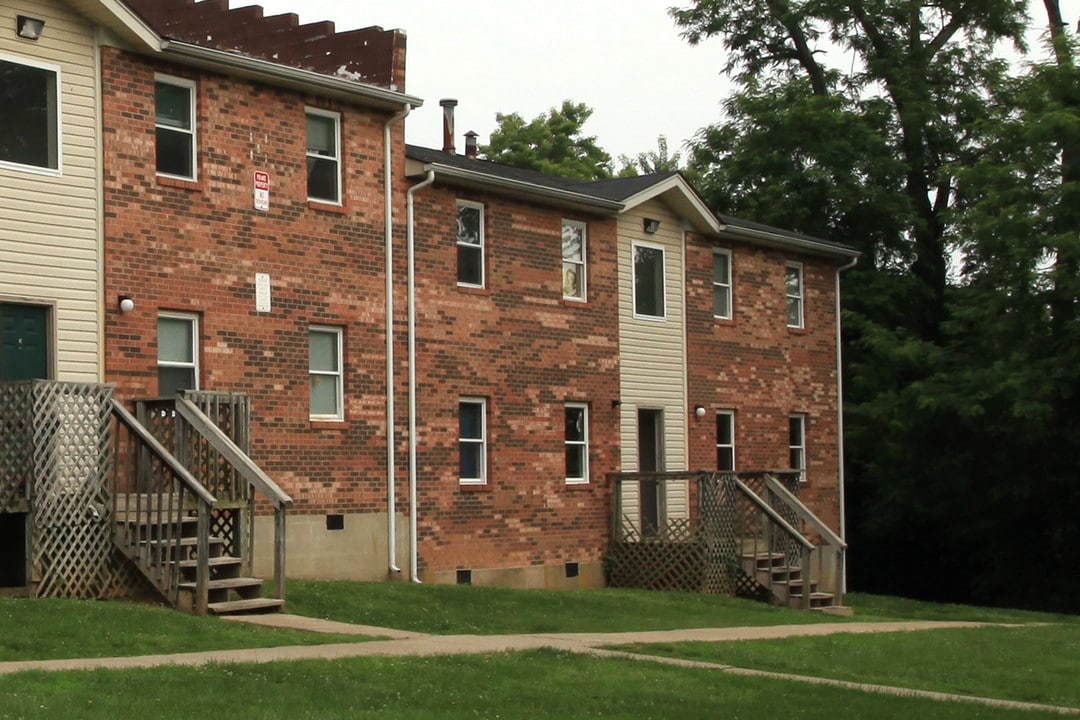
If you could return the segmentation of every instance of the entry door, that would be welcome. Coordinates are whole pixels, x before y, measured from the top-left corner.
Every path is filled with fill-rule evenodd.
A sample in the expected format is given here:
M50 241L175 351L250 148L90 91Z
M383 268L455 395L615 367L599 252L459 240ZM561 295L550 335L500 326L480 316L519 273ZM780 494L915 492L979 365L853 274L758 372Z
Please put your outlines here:
M39 379L49 379L50 371L48 317L49 309L43 306L0 304L0 381Z
M663 410L645 409L638 409L638 467L640 472L661 472L664 468L663 445ZM652 534L658 531L664 513L662 491L662 485L655 479L641 479L639 483L639 498L642 534Z

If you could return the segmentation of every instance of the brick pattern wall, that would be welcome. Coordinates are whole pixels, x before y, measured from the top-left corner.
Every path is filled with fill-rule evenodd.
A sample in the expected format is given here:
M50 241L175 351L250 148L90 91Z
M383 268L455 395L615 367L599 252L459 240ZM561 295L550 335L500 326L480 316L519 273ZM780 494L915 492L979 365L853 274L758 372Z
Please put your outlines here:
M737 471L788 467L788 416L804 412L807 472L801 496L821 519L837 530L839 522L836 351L835 334L835 265L809 257L739 244L718 244L691 234L687 242L687 341L690 404L705 406L705 418L690 417L690 467L716 469L716 410L735 410L735 459ZM713 318L712 248L721 247L731 250L733 311L731 320ZM804 329L787 328L785 262L802 261L804 282Z
M610 401L618 396L617 294L615 220L574 214L493 196L435 186L417 194L417 344L419 416L422 427L419 437L420 554L423 569L437 571L458 568L502 568L599 560L606 551L609 533L607 473L618 468L617 421ZM458 400L464 396L487 398L488 480L485 486L461 486L458 476ZM456 199L484 203L486 280L484 289L458 287L456 277L456 203ZM567 401L589 404L591 482L585 486L565 484L564 408ZM563 300L561 273L561 219L587 222L587 303Z
M157 396L157 316L160 311L184 311L198 314L202 389L249 393L253 404L252 457L296 500L296 513L385 512L385 399L382 127L388 116L228 77L171 66L106 47L103 52L106 351L106 376L122 398ZM194 183L155 177L154 71L197 82L198 181ZM306 191L305 105L342 112L343 207L309 204ZM344 423L309 422L308 332L312 323L344 328ZM270 211L261 213L253 208L253 171L270 172ZM270 273L272 290L272 312L255 312L254 274ZM393 132L395 167L403 171L403 138L400 123ZM117 299L131 295L137 308L129 314L118 313ZM397 197L398 213L403 218L403 197Z

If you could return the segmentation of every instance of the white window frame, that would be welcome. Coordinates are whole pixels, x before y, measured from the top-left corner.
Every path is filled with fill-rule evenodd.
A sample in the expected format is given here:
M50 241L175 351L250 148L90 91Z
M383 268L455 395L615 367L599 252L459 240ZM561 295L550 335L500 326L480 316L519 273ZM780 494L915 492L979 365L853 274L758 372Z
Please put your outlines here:
M196 100L196 82L191 80L160 73L155 73L155 93L157 84L161 84L184 88L188 91L189 107L189 115L192 126L188 129L179 128L169 125L160 125L157 121L157 115L155 107L155 135L158 129L189 135L191 139L191 155L190 160L192 171L190 176L164 172L157 169L157 163L155 155L155 165L156 175L160 177L173 178L188 181L198 181L198 158Z
M333 160L336 171L335 179L336 197L331 199L307 195L308 202L312 202L338 206L343 205L341 123L341 113L326 110L306 105L304 126L305 138L305 167L307 158L314 158L320 160ZM335 154L331 156L311 152L307 146L307 116L315 116L329 119L333 121ZM309 181L309 173L305 172L305 189Z
M784 283L786 300L785 311L787 326L791 328L804 328L805 324L804 319L805 289L803 266L802 262L788 261L785 265ZM798 281L797 293L793 293L788 290L788 274L792 269L797 273ZM793 324L790 317L793 303L797 309L797 322Z
M458 435L459 461L459 484L464 485L487 485L487 440L488 436L487 421L487 399L479 397L460 397L458 403L459 430ZM479 405L481 410L480 423L480 438L461 438L460 415L461 406L466 404ZM480 449L479 466L480 478L466 478L460 477L460 455L461 447L466 443L479 445Z
M639 241L632 242L631 251L632 284L631 288L633 315L636 319L640 319L657 322L665 322L667 318L667 267L666 248L662 245ZM661 277L662 285L660 289L661 295L661 315L639 314L637 306L637 281L636 252L638 247L647 248L660 251L662 268Z
M310 325L308 330L309 344L309 418L314 421L327 421L331 422L344 420L344 364L343 341L344 337L343 328L336 326ZM332 414L320 414L311 412L310 383L312 376L316 376L334 379L335 383L337 412ZM331 335L335 337L336 362L337 370L311 370L310 365L310 339L315 333Z
M157 367L178 368L189 369L193 371L194 385L192 389L196 390L200 389L200 348L199 343L200 335L198 314L173 311L160 311L157 319L170 319L188 322L190 326L192 354L193 358L191 362L162 361L160 355L160 331L157 338L158 346Z
M789 417L788 429L789 441L789 465L793 466L791 469L798 471L798 479L800 483L806 482L806 419L807 417L805 413L792 413ZM798 422L799 438L792 438L792 423ZM792 457L795 453L799 454L800 462L796 463L792 462Z
M566 411L573 410L582 410L583 428L583 440L572 440L566 439L564 430L564 437L565 457L573 450L582 453L583 461L582 465L583 475L576 477L566 476L565 483L569 485L578 484L588 484L590 480L590 457L589 408L587 403L567 403L564 407L564 428L565 428Z
M565 234L567 228L575 228L581 230L581 252L580 259L567 258L565 252L565 246L563 246L562 258L563 298L570 301L587 302L587 258L586 254L587 240L587 223L578 221L563 219L561 223L561 234ZM566 268L571 265L579 268L581 282L580 295L567 295L566 290Z
M732 462L731 473L737 469L736 458L735 413L733 410L719 410L716 414L716 420L717 424L716 429L717 469L721 471L726 470L720 468L719 455L721 448L727 449L730 451ZM719 443L719 431L721 418L726 418L730 432L730 443L726 444Z
M10 161L0 160L0 168L53 177L59 177L63 175L63 161L62 92L63 86L61 70L61 66L29 59L0 52L0 60L14 64L51 72L54 76L53 98L54 104L52 119L54 127L49 129L54 130L52 140L55 144L54 148L56 164L55 168L35 165L31 165Z
M486 263L485 259L486 247L485 206L481 203L464 200L457 200L455 206L455 226L462 208L473 208L479 211L478 244L463 242L459 239L460 235L455 231L455 254L458 247L465 247L479 252L480 281L478 284L465 282L458 280L457 285L462 287L481 288L486 287ZM458 278L459 264L455 255L455 278Z
M732 280L733 271L732 264L732 255L731 251L726 249L714 248L713 255L713 271L712 275L713 279L713 318L730 320L733 316L733 303ZM716 261L716 256L722 256L726 258L726 263L727 273L726 282L717 282L715 275ZM716 314L716 307L715 296L718 289L722 290L726 295L727 314Z

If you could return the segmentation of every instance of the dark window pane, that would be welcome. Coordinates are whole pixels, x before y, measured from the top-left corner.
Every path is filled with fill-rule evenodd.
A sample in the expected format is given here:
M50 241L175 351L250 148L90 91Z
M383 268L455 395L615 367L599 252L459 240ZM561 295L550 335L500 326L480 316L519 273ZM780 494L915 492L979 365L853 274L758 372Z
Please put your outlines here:
M585 445L574 445L566 447L566 478L584 478L584 473L585 463L584 459L585 453Z
M734 461L733 448L729 447L718 447L718 462L717 469L723 471L730 471L734 470Z
M163 397L173 397L177 391L195 388L194 368L168 367L158 366L159 395Z
M169 130L165 128L156 128L156 160L157 172L184 177L193 177L192 150L192 136L186 133Z
M56 74L51 71L0 60L0 161L53 169L58 168L58 154L56 90Z
M723 286L714 286L714 316L727 318L730 314L730 305L729 301L728 288Z
M336 202L339 200L338 189L338 166L336 161L312 157L308 156L307 160L308 170L308 197Z
M565 439L568 441L585 441L585 408L575 407L573 408L567 408L565 412Z
M472 206L459 205L457 209L457 242L475 245L481 245L481 208Z
M458 260L457 281L464 284L483 285L482 270L482 249L477 247L458 245Z
M714 283L718 283L727 284L729 280L728 269L728 255L718 254L714 254L713 279Z
M157 83L155 87L155 98L156 124L188 130L192 128L191 115L191 88L164 83Z
M789 445L794 446L801 446L803 437L803 422L801 417L791 417L789 420Z
M716 441L718 445L732 445L732 416L727 414L721 414L717 416L717 428Z
M332 117L311 115L307 115L307 153L330 157L336 157L336 119Z
M482 406L478 403L459 403L459 410L460 438L467 439L481 439L483 436L483 411Z
M479 443L464 442L459 443L460 453L460 460L459 477L462 479L481 479L482 445Z
M634 248L635 278L635 312L640 315L664 317L664 263L663 252L659 249L639 246Z
M789 464L792 469L804 469L803 452L801 448L792 448L789 455Z

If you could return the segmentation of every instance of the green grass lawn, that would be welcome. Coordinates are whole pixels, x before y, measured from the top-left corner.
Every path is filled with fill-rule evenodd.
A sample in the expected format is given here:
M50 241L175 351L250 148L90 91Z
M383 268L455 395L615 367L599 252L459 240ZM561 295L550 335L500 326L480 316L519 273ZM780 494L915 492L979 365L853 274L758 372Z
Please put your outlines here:
M0 597L0 661L122 656L224 649L363 641L363 637L341 636L262 628L223 621L213 617L198 618L163 607L114 601L110 602ZM0 701L1 720L4 704Z
M851 690L721 674L715 671L679 668L629 660L593 658L549 651L429 658L360 658L345 660L120 671L29 673L0 677L0 718L87 719L129 717L173 719L198 717L320 719L353 718L618 718L637 719L738 718L742 720L775 720L780 717L807 720L908 720L912 718L1002 720L1020 718L1036 720L1058 716L1040 712L1020 712L964 704L868 694Z
M850 593L845 598L845 604L854 608L858 620L867 621L890 620L954 620L999 623L1062 623L1080 622L1080 617L1061 614L1001 608L991 608L957 604L937 603L903 598L856 593Z
M567 632L613 632L705 627L761 626L843 621L843 618L774 607L762 603L722 596L677 592L660 592L620 589L553 591L429 584L332 582L289 580L286 611L314 617L436 634L505 634Z
M621 648L648 655L660 655L698 660L739 667L851 681L1080 708L1080 622L1042 627L951 629L867 635L844 634L822 637L724 643L681 643L638 645Z

